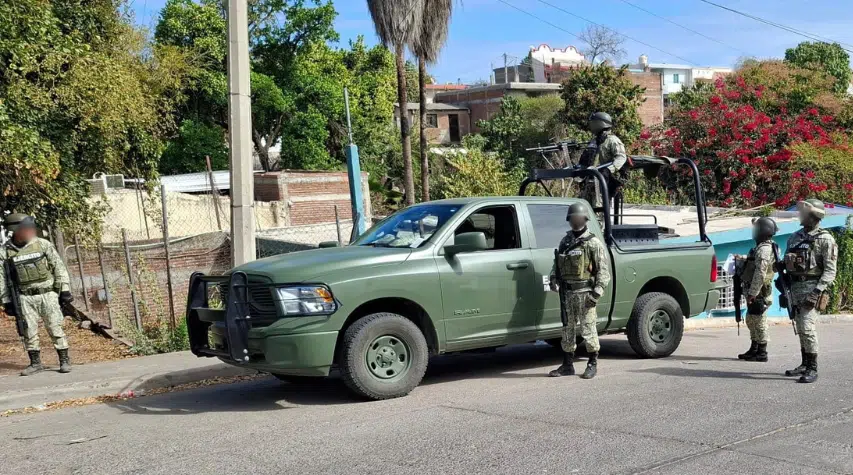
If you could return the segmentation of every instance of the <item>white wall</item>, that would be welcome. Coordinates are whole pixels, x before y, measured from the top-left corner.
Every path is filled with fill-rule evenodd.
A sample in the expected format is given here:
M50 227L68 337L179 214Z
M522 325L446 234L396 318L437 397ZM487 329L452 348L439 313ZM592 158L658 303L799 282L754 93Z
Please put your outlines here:
M545 65L550 65L553 63L560 63L563 65L568 65L581 64L585 62L584 55L579 52L575 47L569 46L564 49L553 49L545 43L537 47L531 46L530 51L535 82L540 83L546 82L545 73Z
M681 91L682 87L688 87L692 84L691 69L671 69L667 68L660 71L663 78L663 91L664 95L676 93ZM678 83L675 82L675 75L678 74Z

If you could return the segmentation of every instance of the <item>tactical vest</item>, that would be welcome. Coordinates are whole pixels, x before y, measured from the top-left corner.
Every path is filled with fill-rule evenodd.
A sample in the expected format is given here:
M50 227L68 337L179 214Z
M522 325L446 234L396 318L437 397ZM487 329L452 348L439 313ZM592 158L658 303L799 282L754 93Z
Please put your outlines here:
M47 255L38 239L34 239L22 249L18 249L11 247L7 247L7 252L8 258L15 269L19 286L23 289L30 286L50 281L53 277L47 257Z
M584 239L578 246L577 241L570 246L565 253L560 253L560 268L562 275L562 279L567 282L575 282L590 281L592 277L593 265L593 261L592 250L587 244L592 237Z
M825 230L821 230L815 235L806 235L805 239L796 243L788 249L784 257L786 271L793 277L808 277L819 278L822 274L822 266L818 266L815 250L815 239L829 232Z
M764 242L749 251L741 276L741 280L744 286L749 286L757 269L756 260L756 254L760 247L765 246L772 246L771 242ZM769 266L763 277L763 285L761 290L761 294L767 293L764 291L769 289L769 287L772 282L774 274L774 270L773 266Z

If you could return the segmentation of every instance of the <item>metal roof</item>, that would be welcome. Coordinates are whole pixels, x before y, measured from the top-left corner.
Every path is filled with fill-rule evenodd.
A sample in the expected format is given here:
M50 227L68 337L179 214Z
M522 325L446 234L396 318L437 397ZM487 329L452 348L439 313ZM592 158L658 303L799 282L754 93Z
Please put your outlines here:
M465 107L452 104L444 103L427 103L427 111L466 111L469 110ZM420 104L416 102L407 102L407 110L419 110ZM395 108L397 105L395 102Z
M210 192L210 185L207 172L194 173L165 176L160 176L160 183L166 186L167 191L186 193ZM213 177L214 183L216 188L221 191L226 191L230 189L230 173L227 169L223 171L213 171Z

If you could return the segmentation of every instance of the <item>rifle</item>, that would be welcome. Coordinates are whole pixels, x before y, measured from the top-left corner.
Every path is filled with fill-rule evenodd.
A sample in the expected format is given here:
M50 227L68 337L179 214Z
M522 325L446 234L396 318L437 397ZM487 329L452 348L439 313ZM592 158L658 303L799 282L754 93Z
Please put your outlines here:
M733 294L735 313L735 318L737 325L738 336L740 336L740 324L742 321L742 314L741 301L743 297L742 294L742 281L740 271L735 265L736 270L733 279Z
M560 314L562 323L564 328L568 326L568 319L567 312L564 301L562 297L565 290L564 282L562 278L562 273L560 265L560 258L559 249L555 249L554 253L555 259L555 270L558 287L558 296L560 304Z
M20 295L16 280L13 276L14 269L7 258L3 261L4 273L7 287L10 297L12 306L16 314L15 320L17 333L23 340L26 336L27 326L23 313L22 306L20 300Z
M791 284L790 277L785 270L783 262L780 258L779 246L773 241L772 245L775 258L777 265L778 276L775 281L775 285L780 294L779 302L781 307L786 309L792 324L795 336L798 334L794 320L797 313L797 309L793 304L793 299L791 291Z

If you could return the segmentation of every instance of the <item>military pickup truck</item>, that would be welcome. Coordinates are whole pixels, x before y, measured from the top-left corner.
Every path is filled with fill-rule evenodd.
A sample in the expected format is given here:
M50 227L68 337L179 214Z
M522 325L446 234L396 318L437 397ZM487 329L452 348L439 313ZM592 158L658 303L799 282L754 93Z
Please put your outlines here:
M327 247L262 259L237 267L224 276L192 275L186 312L192 352L199 357L217 357L226 362L274 374L280 378L326 376L337 366L346 385L357 394L370 400L405 396L421 382L431 356L542 340L558 345L561 331L558 296L547 285L556 246L567 231L567 207L580 200L542 196L459 198L411 205L381 221L345 247ZM717 266L714 250L703 229L706 222L702 191L696 180L699 235L693 244L668 244L657 224L622 224L627 216L611 215L609 198L604 200L603 225L591 218L589 228L608 246L614 278L597 305L599 333L626 333L632 349L643 358L667 357L677 349L682 338L684 319L716 307L719 296L716 282ZM594 170L537 170L522 185L520 195L531 185L557 178L584 178L603 181L601 174Z

